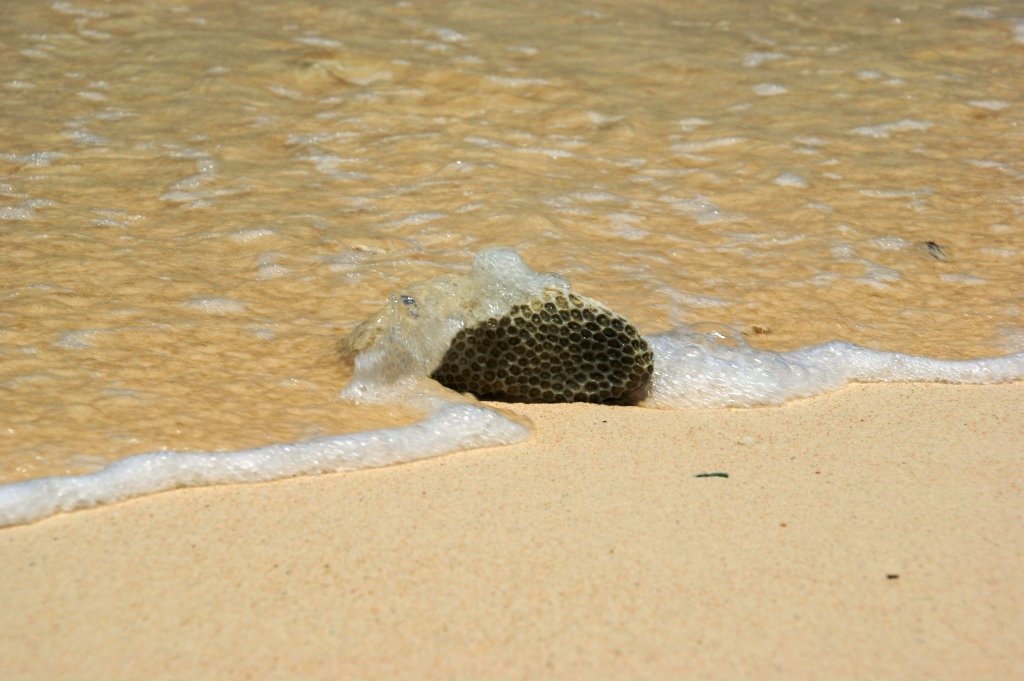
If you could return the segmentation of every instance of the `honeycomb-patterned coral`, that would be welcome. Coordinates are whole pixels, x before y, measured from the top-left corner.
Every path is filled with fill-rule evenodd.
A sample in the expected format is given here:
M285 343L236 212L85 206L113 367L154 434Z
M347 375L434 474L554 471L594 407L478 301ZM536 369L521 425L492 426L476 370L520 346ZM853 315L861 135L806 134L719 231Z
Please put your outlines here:
M612 404L635 404L645 396L653 373L653 353L634 327L617 314L575 294L549 291L538 299L515 306L504 317L488 319L459 331L431 376L440 383L459 392L470 392L481 398L521 402L590 402Z

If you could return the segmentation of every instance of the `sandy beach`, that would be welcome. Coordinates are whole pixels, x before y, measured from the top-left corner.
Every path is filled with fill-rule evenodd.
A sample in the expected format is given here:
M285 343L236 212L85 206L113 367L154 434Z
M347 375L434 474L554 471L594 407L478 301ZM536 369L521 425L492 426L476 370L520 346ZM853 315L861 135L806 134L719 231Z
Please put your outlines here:
M895 385L850 387L837 393L773 408L671 411L584 405L511 406L535 423L535 436L522 445L468 452L390 468L256 485L181 490L0 531L0 668L4 679L333 678L1014 679L1024 676L1022 548L1024 544L1024 384L993 386Z

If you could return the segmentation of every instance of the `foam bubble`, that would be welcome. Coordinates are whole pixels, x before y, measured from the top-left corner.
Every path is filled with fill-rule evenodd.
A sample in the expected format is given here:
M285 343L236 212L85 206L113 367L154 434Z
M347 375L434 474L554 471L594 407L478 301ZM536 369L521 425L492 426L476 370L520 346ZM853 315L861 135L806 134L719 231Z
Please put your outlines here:
M242 243L247 243L259 240L268 237L275 236L277 233L272 229L262 228L239 230L227 235L233 240Z
M65 333L56 343L58 347L75 350L88 348L92 343L93 338L102 332L96 329L82 329Z
M766 97L779 95L787 93L788 89L785 87L777 84L769 83L761 83L753 86L752 90L756 95Z
M438 366L456 334L464 328L478 324L486 319L505 316L515 306L539 298L547 291L569 293L569 282L559 275L538 273L529 268L513 250L493 249L481 252L476 258L468 276L442 277L410 287L389 297L388 305L357 328L344 342L345 353L355 356L355 375L345 394L349 397L364 399L379 394L382 387L397 383L410 376L427 376Z
M15 206L8 206L0 207L0 220L27 220L34 217L31 209L22 204Z
M896 251L904 249L910 246L913 243L901 237L879 237L869 241L869 243L880 250L887 251Z
M433 32L437 37L446 42L460 42L467 41L468 37L453 29L444 27L433 29Z
M29 167L46 167L52 165L54 161L65 158L67 154L61 152L43 151L20 154L6 153L0 154L0 158L4 158Z
M516 151L522 153L534 154L546 156L553 159L558 158L566 158L571 157L575 154L567 150L561 149L555 149L543 147L534 147L525 147L517 148Z
M632 241L641 239L649 233L648 230L639 227L644 221L644 217L630 213L621 212L619 213L611 213L607 215L610 225L610 231L617 236Z
M276 263L260 264L257 270L257 278L261 280L267 280L279 278L290 273L291 270L287 267Z
M26 199L13 206L0 207L0 220L27 220L36 217L34 212L36 208L55 205L54 201L42 199Z
M674 153L687 154L699 153L713 149L736 145L746 140L741 137L724 137L700 141L695 141L672 144L671 149Z
M956 16L973 19L984 20L992 19L996 16L992 9L985 7L970 7L968 8L959 8L952 13Z
M808 184L807 180L793 173L783 173L774 180L774 183L779 186L795 188L806 188Z
M334 39L315 36L302 36L292 39L296 42L315 47L336 48L340 48L344 45L339 41Z
M787 54L772 52L752 52L744 56L742 63L745 67L757 67L764 63L787 58Z
M540 78L518 77L491 75L487 77L487 81L512 88L520 88L537 85L550 85L550 81Z
M666 200L670 208L693 218L697 223L702 225L726 222L732 222L738 220L741 216L723 210L702 196L698 196L690 199L680 199L673 197Z
M1001 111L1009 107L1009 103L1002 100L995 100L988 99L984 100L970 100L966 103L972 107L995 111Z
M381 224L382 227L403 227L413 225L418 225L438 220L447 216L442 212L426 212L422 213L413 214L403 218Z
M932 127L932 123L927 121L921 121L910 119L902 119L895 122L870 126L862 126L851 130L852 133L880 139L886 139L891 137L892 133L914 131L925 131Z
M940 278L944 281L955 283L974 285L981 285L989 283L987 279L975 276L963 274L941 274Z
M218 315L239 313L244 311L246 307L244 303L224 297L195 297L184 303L186 307L195 309L208 314Z

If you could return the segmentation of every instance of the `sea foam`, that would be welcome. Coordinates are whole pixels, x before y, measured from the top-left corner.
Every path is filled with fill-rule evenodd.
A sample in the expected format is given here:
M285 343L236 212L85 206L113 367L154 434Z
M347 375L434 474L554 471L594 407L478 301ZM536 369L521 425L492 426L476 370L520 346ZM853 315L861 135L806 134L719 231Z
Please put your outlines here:
M643 406L670 408L748 407L778 404L835 390L851 382L930 382L991 384L1009 382L1024 377L1024 353L995 358L967 360L946 360L875 350L849 343L834 341L786 352L776 352L753 349L739 339L720 332L699 333L683 327L670 332L646 337L655 357L655 370L650 394Z
M528 427L488 407L447 390L428 378L458 330L483 318L504 314L516 303L549 290L570 291L568 280L558 275L533 272L514 251L497 249L481 252L468 275L445 277L407 288L391 297L387 306L361 326L349 339L346 348L355 355L355 375L341 396L356 402L399 402L423 408L432 415L412 425L228 453L156 452L130 456L89 475L42 478L0 486L0 526L28 523L59 512L75 510L182 487L263 481L391 465L473 448L513 444L529 437ZM943 360L876 350L836 341L780 353L750 348L739 335L722 328L706 330L699 325L644 337L654 354L654 375L643 406L662 408L710 408L773 405L834 390L850 382L919 381L958 383L1003 383L1024 378L1024 353L976 360Z
M157 452L135 455L118 461L95 473L85 475L48 477L0 486L0 527L32 522L57 513L92 507L177 488L225 484L262 482L292 477L386 466L473 448L511 444L525 439L529 432L526 427L484 406L455 402L440 404L429 418L410 426L372 431L342 436L320 438L300 443L288 443L229 453Z

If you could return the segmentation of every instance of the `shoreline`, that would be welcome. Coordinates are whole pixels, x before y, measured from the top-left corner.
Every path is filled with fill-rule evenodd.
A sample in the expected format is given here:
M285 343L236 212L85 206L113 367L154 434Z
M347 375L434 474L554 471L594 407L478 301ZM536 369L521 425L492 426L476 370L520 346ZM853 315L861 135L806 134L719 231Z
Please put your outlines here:
M531 419L536 432L524 444L468 451L386 468L246 485L182 489L0 530L2 600L0 662L11 678L303 677L452 678L590 677L812 678L823 672L838 678L1011 678L1024 664L1018 642L1024 631L1016 605L1024 600L1024 581L1019 572L1024 490L1019 482L1024 450L1024 383L979 386L928 384L862 385L777 407L678 411L586 405L500 405Z

